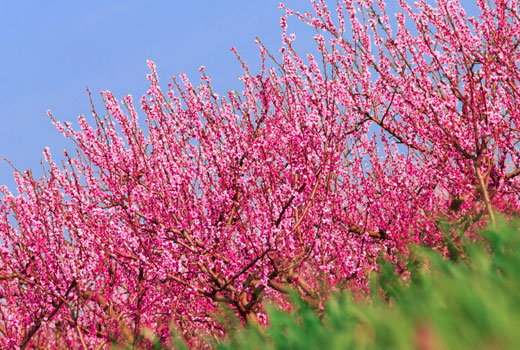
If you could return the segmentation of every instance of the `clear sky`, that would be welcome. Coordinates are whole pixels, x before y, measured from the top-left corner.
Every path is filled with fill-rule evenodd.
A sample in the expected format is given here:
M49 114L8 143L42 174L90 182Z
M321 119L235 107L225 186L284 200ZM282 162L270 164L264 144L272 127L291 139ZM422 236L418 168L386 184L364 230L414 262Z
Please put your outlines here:
M128 92L137 100L144 94L148 86L146 76L149 72L146 63L148 57L156 62L163 86L182 70L194 81L198 80L197 67L205 65L219 92L238 87L237 77L241 71L230 49L233 45L247 58L253 60L258 55L254 40L257 35L274 49L279 47L280 37L278 0L161 0L53 1L4 1L0 13L0 97L0 158L5 157L21 170L32 167L37 173L44 146L49 146L53 155L60 155L63 148L73 149L73 145L57 132L46 116L46 112L49 108L57 120L75 121L78 114L90 115L88 96L85 91L86 84L94 92L110 90L120 99ZM0 184L6 184L11 190L15 189L12 175L13 171L7 163L0 162ZM99 112L103 111L101 99L95 100ZM307 7L307 1L288 1L289 5L301 3Z
M137 102L148 88L146 59L152 59L157 65L161 84L164 88L170 77L184 71L194 82L198 81L198 68L204 64L216 90L222 92L240 87L237 77L241 72L240 66L230 51L231 46L235 46L253 68L259 53L253 41L257 35L275 53L280 46L280 36L278 0L109 0L70 1L52 0L48 1L3 1L0 15L0 156L9 159L20 171L31 167L38 175L43 148L49 145L52 154L58 156L63 148L73 149L73 144L60 135L46 116L46 111L50 109L57 120L74 121L80 113L90 117L90 106L85 88L87 84L96 96L97 111L101 113L104 108L96 92L109 89L120 99L126 94L132 94ZM297 34L297 43L303 47L311 46L313 33L293 18L289 23L289 31ZM13 171L6 162L0 162L0 185L5 184L14 192ZM285 0L285 4L294 9L304 10L309 8L309 0ZM390 12L398 0L388 0Z

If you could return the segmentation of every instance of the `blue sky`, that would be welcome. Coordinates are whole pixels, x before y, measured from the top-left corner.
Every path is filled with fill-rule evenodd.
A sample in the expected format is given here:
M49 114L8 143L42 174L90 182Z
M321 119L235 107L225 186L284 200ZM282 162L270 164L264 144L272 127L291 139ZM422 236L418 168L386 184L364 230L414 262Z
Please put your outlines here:
M219 91L240 87L236 79L241 69L230 50L233 45L247 58L254 60L258 53L253 41L257 35L274 49L279 48L280 38L278 1L264 0L236 0L214 1L204 0L90 1L4 1L0 15L0 42L2 50L0 57L0 158L6 157L19 169L33 168L38 173L44 147L49 146L53 155L60 155L63 148L73 149L73 145L57 132L46 116L46 112L49 108L57 120L75 121L79 114L91 115L85 85L95 93L102 90L111 90L120 99L127 93L132 94L136 100L145 93L148 85L145 75L149 73L146 63L148 57L156 62L163 86L182 70L194 81L198 80L198 66L205 65ZM7 163L0 162L0 183L14 190L13 171ZM308 2L295 0L286 2L292 5ZM102 105L98 97L95 102L102 113Z
M234 45L253 68L257 64L258 51L253 41L257 35L275 53L280 46L280 37L278 0L159 0L61 1L4 1L0 15L0 43L2 50L0 58L0 158L7 157L20 171L31 167L38 175L44 147L49 146L54 155L60 155L63 148L73 149L73 145L58 133L46 116L46 111L50 109L57 120L75 121L80 113L90 117L90 107L85 88L87 84L96 97L97 110L102 113L102 104L96 92L109 89L120 99L126 94L132 94L136 102L146 91L148 69L145 61L150 58L157 64L161 85L165 86L171 76L177 76L181 70L194 81L198 81L198 68L204 64L216 90L221 92L241 87L236 79L242 70L230 50ZM304 48L312 46L312 31L294 19L289 22L289 31L297 34L297 43ZM14 191L13 171L7 163L0 161L0 185L4 184ZM288 0L284 3L294 9L309 9L309 0ZM395 8L396 0L389 0L389 9Z

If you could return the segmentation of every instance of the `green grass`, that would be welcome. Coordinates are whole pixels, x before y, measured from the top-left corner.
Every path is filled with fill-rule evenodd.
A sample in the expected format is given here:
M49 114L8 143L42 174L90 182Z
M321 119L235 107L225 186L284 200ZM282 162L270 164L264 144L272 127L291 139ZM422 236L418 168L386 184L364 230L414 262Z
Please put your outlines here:
M299 299L293 298L296 310L290 313L284 312L273 306L269 307L270 327L265 329L252 326L238 331L217 347L222 350L227 349L513 349L520 348L519 334L520 307L520 224L509 225L502 221L495 229L482 232L483 240L475 243L465 243L461 258L449 260L430 250L415 247L409 264L410 278L405 281L396 276L394 268L388 263L382 263L380 273L373 275L371 282L372 296L369 302L355 302L349 292L331 296L323 314L319 315Z

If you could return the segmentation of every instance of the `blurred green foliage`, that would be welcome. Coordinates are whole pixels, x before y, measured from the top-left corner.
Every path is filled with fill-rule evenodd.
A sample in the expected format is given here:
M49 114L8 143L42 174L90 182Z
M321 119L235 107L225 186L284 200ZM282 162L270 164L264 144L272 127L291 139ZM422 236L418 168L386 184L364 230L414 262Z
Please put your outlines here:
M415 246L408 267L411 276L406 281L396 275L395 268L385 261L380 266L380 272L372 275L371 283L372 295L369 301L356 301L347 291L330 298L323 314L318 314L302 301L293 296L294 312L287 313L274 306L269 307L270 328L250 326L233 333L227 340L217 345L219 349L401 349L520 349L518 325L520 317L520 223L511 224L501 221L495 228L482 232L483 239L472 243L466 242L456 259L446 259L436 252Z

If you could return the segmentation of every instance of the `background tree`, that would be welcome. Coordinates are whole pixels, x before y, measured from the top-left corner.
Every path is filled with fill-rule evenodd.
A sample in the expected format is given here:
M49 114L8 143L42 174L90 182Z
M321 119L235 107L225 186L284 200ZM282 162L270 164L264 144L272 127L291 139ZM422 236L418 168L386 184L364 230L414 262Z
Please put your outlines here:
M376 268L376 257L382 253L399 265L398 255L406 254L411 241L444 250L439 224L444 217L459 223L467 234L494 217L494 210L509 214L519 211L518 86L519 76L519 1L479 2L480 18L468 18L457 1L438 0L434 7L420 0L413 9L402 0L403 13L396 15L397 28L391 28L384 1L339 1L334 19L324 1L313 1L314 15L285 10L318 30L315 39L321 57L300 57L293 46L294 35L287 34L286 15L281 20L283 46L278 60L258 41L263 66L254 74L234 49L243 67L243 91L220 96L213 91L202 66L200 84L194 87L183 74L162 92L154 66L150 61L150 89L140 101L147 129L142 129L130 95L119 103L110 92L102 92L107 115L101 117L92 106L94 125L79 117L80 130L51 118L57 128L77 145L75 156L64 151L65 160L58 165L45 149L46 175L36 180L29 171L15 173L19 195L14 196L4 188L1 204L0 337L3 347L38 347L102 348L113 338L136 344L146 327L167 340L172 321L192 346L200 345L203 334L220 336L226 331L214 318L219 303L231 306L245 320L267 323L261 303L264 297L284 303L284 294L293 287L313 306L320 309L328 288L348 287L365 290L367 272Z

